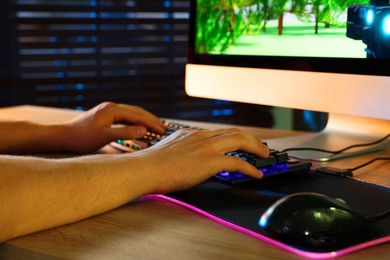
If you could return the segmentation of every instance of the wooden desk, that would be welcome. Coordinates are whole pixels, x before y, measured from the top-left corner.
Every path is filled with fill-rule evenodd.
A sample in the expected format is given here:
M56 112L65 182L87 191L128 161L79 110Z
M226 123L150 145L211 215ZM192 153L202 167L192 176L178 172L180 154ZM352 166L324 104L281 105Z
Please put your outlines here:
M0 259L51 259L55 258L74 259L287 259L291 260L302 258L293 254L234 230L213 221L188 209L155 197L145 196L109 212L75 223L30 235L11 240L0 245ZM63 110L26 106L0 109L0 119L20 118L45 122L52 122L59 121L73 117L76 112ZM383 185L390 186L390 163L382 161L366 167L355 172L356 178ZM390 242L340 257L342 259L390 259ZM332 166L345 168L354 166L385 153L390 157L390 147L386 150L330 163ZM259 138L264 139L300 134L295 132L249 127L243 127L246 131L256 134ZM195 123L201 127L207 128L224 127L221 125L202 123Z

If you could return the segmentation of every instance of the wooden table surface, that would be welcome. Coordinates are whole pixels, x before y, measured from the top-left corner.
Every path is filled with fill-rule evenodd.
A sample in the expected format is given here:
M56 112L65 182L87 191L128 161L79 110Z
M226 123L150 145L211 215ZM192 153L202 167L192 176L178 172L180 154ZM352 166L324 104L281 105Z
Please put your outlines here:
M82 221L14 239L0 245L0 259L290 259L302 259L302 257L291 253L222 225L188 209L156 197L150 196L145 196L111 211ZM76 112L67 110L29 106L21 106L0 109L0 120L7 119L25 119L49 123L61 121L73 117ZM355 177L362 180L390 187L390 162L381 161L356 171ZM386 243L339 257L341 259L390 259L390 243ZM379 156L390 156L390 146L386 150L322 164L345 168L354 166ZM247 131L255 134L262 139L267 139L293 135L302 133L282 130L242 127ZM226 125L219 125L206 123L190 122L194 125L205 128L226 127Z

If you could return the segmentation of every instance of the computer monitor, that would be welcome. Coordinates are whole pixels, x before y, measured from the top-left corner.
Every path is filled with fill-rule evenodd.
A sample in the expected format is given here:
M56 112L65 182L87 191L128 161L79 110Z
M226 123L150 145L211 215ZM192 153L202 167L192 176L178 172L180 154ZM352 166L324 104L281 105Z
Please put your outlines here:
M302 6L295 1L287 1L283 4L264 1L227 1L191 0L190 20L189 60L186 66L186 78L185 85L187 94L191 96L305 110L325 112L330 113L326 128L321 133L310 133L297 137L266 140L272 148L281 149L292 147L314 147L332 150L338 150L346 146L374 141L390 133L390 9L388 1L378 1L352 6L329 6L324 2L317 6L312 2ZM353 149L339 155L335 155L319 152L291 152L294 156L320 160L330 160L383 148L389 145L390 141L384 141L378 145Z

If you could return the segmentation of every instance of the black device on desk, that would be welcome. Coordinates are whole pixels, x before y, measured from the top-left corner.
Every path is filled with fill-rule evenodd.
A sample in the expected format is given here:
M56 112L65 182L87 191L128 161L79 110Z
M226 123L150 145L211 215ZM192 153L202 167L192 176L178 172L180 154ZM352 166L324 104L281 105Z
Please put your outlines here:
M286 152L279 152L278 150L270 149L270 156L267 158L261 158L249 153L241 151L234 151L226 153L227 156L236 156L251 164L263 172L264 177L268 177L281 174L300 172L308 172L310 169L312 164L308 161L291 158ZM164 134L160 134L149 131L147 133L143 138L135 140L118 140L111 144L115 147L125 151L142 149L144 147L152 146L165 138L171 134L181 129L192 129L197 130L198 128L183 124L171 122L169 121L167 130ZM232 185L252 180L252 178L238 172L222 172L215 175L213 179Z
M299 192L284 197L279 200L269 207L259 220L259 224L270 236L294 239L323 239L323 236L337 234L362 229L370 224L370 218L364 216L339 199L335 199L320 193L308 192Z
M332 175L310 171L304 174L282 174L236 185L225 185L216 181L207 181L184 191L168 194L164 198L172 198L174 202L184 206L232 228L303 256L310 257L330 258L374 245L390 241L389 195L390 189L349 178L342 178ZM351 219L354 219L354 223L342 223ZM340 197L344 202L338 202Z

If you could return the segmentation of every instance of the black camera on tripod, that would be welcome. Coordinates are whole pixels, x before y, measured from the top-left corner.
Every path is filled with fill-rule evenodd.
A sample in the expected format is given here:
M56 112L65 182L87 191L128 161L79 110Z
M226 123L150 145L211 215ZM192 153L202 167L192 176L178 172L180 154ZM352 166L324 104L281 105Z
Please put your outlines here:
M347 37L357 40L362 40L367 45L366 52L368 58L390 58L390 0L371 0L369 5L355 5L348 7L347 20Z

